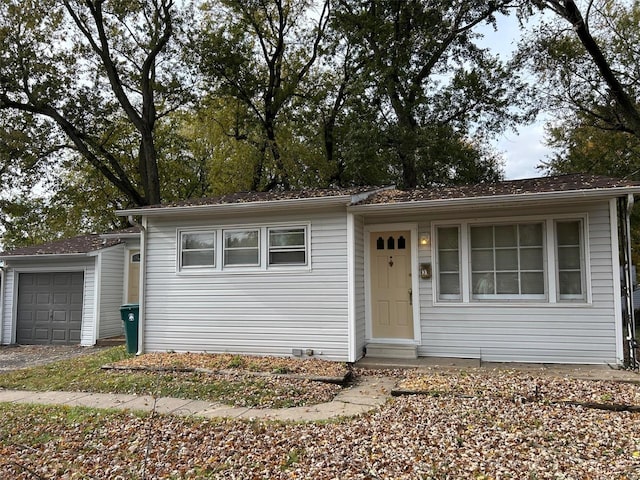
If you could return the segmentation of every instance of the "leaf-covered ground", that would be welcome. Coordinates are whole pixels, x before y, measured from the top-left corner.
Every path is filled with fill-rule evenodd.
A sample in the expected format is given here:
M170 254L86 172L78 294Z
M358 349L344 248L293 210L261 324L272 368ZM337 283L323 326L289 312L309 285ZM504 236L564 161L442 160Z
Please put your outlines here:
M362 416L331 423L268 423L232 420L207 420L160 416L153 417L86 409L0 404L0 478L25 479L181 479L185 478L248 479L483 479L640 479L640 415L626 412L608 412L567 405L550 405L543 402L522 402L485 391L484 395L468 397L438 396L406 396L393 399L380 409ZM564 385L569 391L573 384L567 380Z
M314 376L339 377L344 376L347 371L345 363L327 361L316 359L302 359L283 357L246 356L231 354L184 353L149 353L142 355L120 360L114 366L135 368L140 367L163 368L221 370L231 370L285 374L287 373Z
M93 354L30 368L0 373L0 388L41 391L81 391L103 393L118 393L172 397L211 401L236 406L246 406L268 408L279 408L309 405L331 401L340 390L340 386L300 379L277 376L266 376L258 377L248 374L239 366L230 373L128 371L101 370L103 365L116 363L128 359L123 347L117 347ZM272 369L283 368L281 360L272 365ZM237 362L254 357L238 357ZM131 363L143 364L137 357ZM190 357L184 355L182 363ZM298 360L288 360L293 365Z
M610 405L640 406L640 385L636 383L572 379L546 374L534 374L510 370L467 369L463 371L453 372L441 371L409 370L396 373L402 377L397 384L397 389L412 392L422 392L431 396L448 395L459 397L464 396L496 396L524 401L577 402ZM640 375L637 380L640 384Z

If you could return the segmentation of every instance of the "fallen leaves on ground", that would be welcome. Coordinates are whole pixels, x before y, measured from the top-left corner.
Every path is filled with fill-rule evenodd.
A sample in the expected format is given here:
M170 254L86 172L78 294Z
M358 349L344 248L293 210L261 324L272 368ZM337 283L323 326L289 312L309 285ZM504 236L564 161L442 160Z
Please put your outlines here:
M301 359L286 357L270 357L228 354L192 353L148 353L120 361L113 365L120 367L138 368L140 367L157 368L195 369L218 370L243 370L253 372L286 373L314 376L341 377L347 373L347 366L343 363L327 361L313 358Z
M563 401L617 405L629 405L640 406L640 388L639 384L610 381L570 379L551 375L526 373L513 370L494 371L485 369L471 369L455 373L442 371L407 370L397 385L397 389L436 395L472 396L482 397L487 395L524 400L553 401Z
M22 479L42 478L51 479L165 479L209 478L218 479L459 479L640 479L640 415L626 412L606 412L579 407L532 402L523 404L498 394L490 395L491 386L485 384L484 394L471 397L431 396L410 396L397 398L366 415L331 423L274 423L254 421L189 419L167 416L152 417L82 409L0 404L0 477ZM573 390L573 381L563 380L564 389ZM513 381L513 376L497 374L504 382Z

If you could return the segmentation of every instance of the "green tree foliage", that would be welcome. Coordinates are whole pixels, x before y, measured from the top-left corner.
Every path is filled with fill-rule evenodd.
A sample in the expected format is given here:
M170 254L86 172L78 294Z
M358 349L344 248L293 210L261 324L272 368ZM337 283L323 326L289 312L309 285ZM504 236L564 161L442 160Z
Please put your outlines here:
M548 1L535 3L556 13L555 17L542 23L522 48L520 55L537 75L542 87L535 101L544 101L555 117L548 130L548 141L558 152L544 167L549 172L587 171L621 177L639 178L638 147L640 140L640 107L638 101L640 90L640 52L637 47L640 42L640 2L616 2L603 0L589 2L581 7L572 1Z
M286 131L286 119L295 96L300 94L302 85L319 56L319 52L329 16L329 0L324 0L317 12L313 11L314 2L310 0L273 0L267 1L215 0L206 4L203 26L193 43L192 52L209 88L215 96L232 98L243 104L245 109L233 123L231 133L237 141L253 143L257 154L253 156L251 190L287 189L304 186L297 182L293 183L292 176L307 167L299 158L293 144L288 143L289 152L283 147L286 137L293 138L296 134Z
M15 156L4 158L20 165L23 172L33 171L34 163L59 161L61 152L73 151L73 158L90 165L123 194L129 203L136 205L159 203L161 199L158 169L158 153L154 135L157 120L184 102L187 96L179 77L180 69L175 67L175 53L172 42L178 20L172 0L144 1L20 0L1 0L0 5L0 114L3 124L19 124L22 129L10 131L11 136L20 133L33 140L46 134L52 142L14 151Z
M490 158L486 165L467 168L459 164L469 160L460 153L468 153L471 146L481 144L488 134L500 131L526 116L516 111L524 87L512 70L476 44L478 25L495 23L495 15L506 12L513 2L506 0L495 2L476 1L456 2L441 0L409 0L405 2L390 0L340 0L339 5L339 27L355 50L356 61L361 67L358 97L370 112L366 119L367 125L375 131L378 151L384 150L392 171L404 187L444 183L458 180L481 181L488 177L467 174L485 172L492 179L499 175L494 159ZM482 149L472 156L477 160Z

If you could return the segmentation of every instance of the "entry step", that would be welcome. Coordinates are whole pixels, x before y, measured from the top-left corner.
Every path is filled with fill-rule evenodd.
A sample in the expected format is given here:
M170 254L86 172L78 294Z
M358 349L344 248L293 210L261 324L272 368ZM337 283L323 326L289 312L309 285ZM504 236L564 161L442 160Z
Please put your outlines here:
M369 343L366 347L366 357L387 358L410 359L417 359L417 346L413 345L382 344L379 343Z

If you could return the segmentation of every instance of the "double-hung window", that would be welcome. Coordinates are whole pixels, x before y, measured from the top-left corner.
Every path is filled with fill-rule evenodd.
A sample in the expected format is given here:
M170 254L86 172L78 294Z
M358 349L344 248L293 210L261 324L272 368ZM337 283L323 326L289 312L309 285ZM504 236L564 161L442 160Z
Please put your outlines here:
M558 297L560 301L575 301L584 300L585 296L584 281L584 259L582 233L583 229L581 220L558 220L555 225L556 229L556 253L558 266L557 271L557 279Z
M184 231L180 233L180 253L179 257L181 269L186 269L200 267L206 267L215 268L215 255L216 235L216 231Z
M256 266L260 265L260 235L258 229L250 229L246 230L240 230L224 231L224 266Z
M268 229L268 266L289 265L306 265L307 261L306 255L306 229L303 227L294 227L290 228L272 228Z
M461 298L460 273L460 251L459 226L439 227L437 233L438 263L439 267L438 297L442 300L458 300Z
M528 299L545 299L543 231L542 222L510 225L486 225L470 227L471 262L471 292L474 299L507 299L511 298Z

